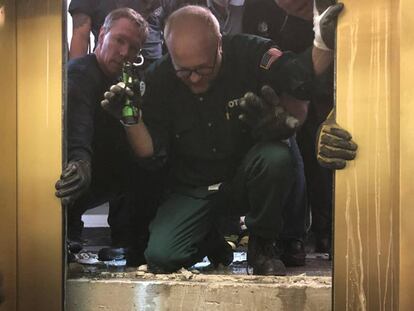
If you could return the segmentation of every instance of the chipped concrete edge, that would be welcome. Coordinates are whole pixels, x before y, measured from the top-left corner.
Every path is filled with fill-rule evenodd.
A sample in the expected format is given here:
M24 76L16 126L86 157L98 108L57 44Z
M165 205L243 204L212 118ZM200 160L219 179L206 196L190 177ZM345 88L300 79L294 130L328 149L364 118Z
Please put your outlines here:
M206 285L219 283L222 285L242 285L246 286L250 285L261 286L273 286L287 288L297 287L298 288L308 287L317 288L332 288L332 277L298 276L277 277L273 276L238 276L216 275L193 275L182 278L173 274L162 274L154 275L148 273L142 276L131 277L126 273L110 273L107 278L87 278L69 279L68 283L128 283L132 284L139 283L173 285Z

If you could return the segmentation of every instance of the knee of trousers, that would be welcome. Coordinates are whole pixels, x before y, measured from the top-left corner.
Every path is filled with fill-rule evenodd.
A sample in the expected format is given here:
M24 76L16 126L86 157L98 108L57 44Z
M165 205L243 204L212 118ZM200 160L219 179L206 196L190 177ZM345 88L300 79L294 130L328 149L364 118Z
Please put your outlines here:
M289 146L284 143L280 142L272 142L270 143L261 143L255 147L255 158L253 162L253 171L257 174L269 176L269 177L274 176L278 178L285 177L289 177L289 176L293 178L294 174L293 173L296 167L294 158L289 148Z
M144 254L148 265L152 265L162 269L167 272L174 272L185 266L190 259L182 253L178 251L167 245L167 243L150 243L153 241L150 241Z

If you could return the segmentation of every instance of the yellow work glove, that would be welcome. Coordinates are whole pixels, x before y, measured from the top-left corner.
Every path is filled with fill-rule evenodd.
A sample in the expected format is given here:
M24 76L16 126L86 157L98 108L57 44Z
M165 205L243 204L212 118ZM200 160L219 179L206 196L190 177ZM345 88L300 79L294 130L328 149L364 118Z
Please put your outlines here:
M316 143L317 159L321 166L332 169L343 169L346 165L346 161L352 160L356 157L357 144L352 139L351 134L336 123L334 116L334 110L332 110L325 121L320 126L318 130Z

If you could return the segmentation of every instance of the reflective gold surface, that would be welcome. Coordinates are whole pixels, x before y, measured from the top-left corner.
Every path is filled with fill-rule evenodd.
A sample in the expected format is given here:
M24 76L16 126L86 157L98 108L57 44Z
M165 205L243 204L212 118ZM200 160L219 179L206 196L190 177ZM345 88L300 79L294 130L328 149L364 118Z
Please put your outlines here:
M412 186L414 146L414 122L410 119L414 112L414 61L414 24L412 16L414 4L411 0L344 0L346 8L338 28L337 97L338 122L352 132L360 147L358 157L346 170L338 172L336 176L335 213L334 301L336 310L411 310L414 303L414 296L411 292L414 287L413 275L414 210L411 206L414 201L414 190ZM0 56L2 60L0 83L2 110L0 114L1 151L0 162L0 269L5 275L7 300L0 310L16 310L16 293L18 293L18 310L61 310L62 296L61 211L59 203L53 196L53 184L60 172L61 154L61 76L62 69L61 46L62 27L61 5L59 1L30 0L10 1L6 3L6 22L0 33ZM13 9L17 4L17 43Z
M407 115L414 115L414 106L406 104L400 96L399 73L405 65L400 61L399 18L400 9L397 1L389 0L363 1L349 0L344 2L346 9L341 19L338 29L337 62L337 121L353 133L355 140L359 145L358 157L347 169L336 173L335 202L335 231L334 296L335 310L398 310L399 290L399 223L400 217L399 212L410 208L408 201L400 200L400 191L410 186L407 181L400 177L400 172L412 170L413 164L400 158L410 147L399 142L406 134L402 128L410 125L400 122L400 109L406 105ZM404 270L404 274L412 274L412 270ZM413 144L412 139L406 143Z
M61 208L59 202L54 196L54 183L61 171L62 57L62 1L22 0L17 2L17 93L18 103L17 107L18 139L17 143L18 173L18 289L18 310L60 310L62 303L62 254L61 249L62 231Z
M414 123L413 119L414 111L414 89L413 85L414 81L414 21L412 13L414 9L414 2L411 0L401 0L400 5L401 27L401 43L400 66L401 70L400 75L400 97L401 101L400 112L400 131L401 135L400 144L401 148L400 157L401 164L400 193L401 197L400 204L400 249L399 253L400 259L400 284L399 288L400 294L400 310L412 310L414 305L414 253L413 249L414 243L414 184L413 180L414 172Z
M0 58L1 62L0 77L0 101L1 105L0 120L0 147L1 151L0 156L0 272L4 278L4 286L6 301L0 306L0 310L15 310L16 306L16 259L17 223L16 219L17 213L17 200L16 196L17 190L16 180L17 170L17 136L16 131L17 127L16 114L17 109L16 94L16 34L15 7L14 0L10 0L4 2L4 14L8 14L5 22L0 28Z

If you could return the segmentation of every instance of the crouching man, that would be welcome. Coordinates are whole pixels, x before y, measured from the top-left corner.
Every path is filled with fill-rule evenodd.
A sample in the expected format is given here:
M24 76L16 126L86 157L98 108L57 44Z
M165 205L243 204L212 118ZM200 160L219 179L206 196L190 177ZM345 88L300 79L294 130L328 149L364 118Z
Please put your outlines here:
M56 184L56 196L62 199L62 204L68 207L68 236L71 241L80 241L82 228L81 215L87 210L109 201L110 208L108 221L111 226L112 241L113 246L124 247L135 246L137 232L141 230L144 236L149 222L141 219L142 225L134 221L140 212L142 217L150 218L141 210L145 203L140 178L143 173L138 166L133 152L129 144L122 125L103 110L100 104L104 92L113 84L117 82L125 61L135 61L148 35L148 24L134 9L122 8L113 11L107 16L99 34L96 50L91 54L72 60L68 64L67 135L67 154L68 162ZM144 249L144 245L141 252L141 258Z
M173 13L166 22L164 33L169 54L149 67L146 77L146 88L142 109L134 125L125 127L132 147L139 158L148 163L159 165L168 161L170 168L169 191L150 226L150 237L145 256L150 269L154 272L172 272L184 267L189 267L207 255L213 264L230 264L232 260L232 250L216 229L216 220L221 214L232 213L246 216L245 221L250 233L248 252L248 263L257 275L286 275L286 269L274 248L274 242L282 230L284 213L289 199L295 196L294 185L298 167L287 139L293 135L301 122L282 108L275 93L287 92L300 99L307 99L310 94L314 75L322 72L332 60L332 52L315 48L299 56L281 51L269 40L249 35L222 36L216 19L208 9L197 6L186 6ZM122 106L122 97L130 92L121 85L115 85L106 94L102 106L119 119ZM336 18L343 5L334 5L326 9L325 17L331 20L330 26L334 31Z

